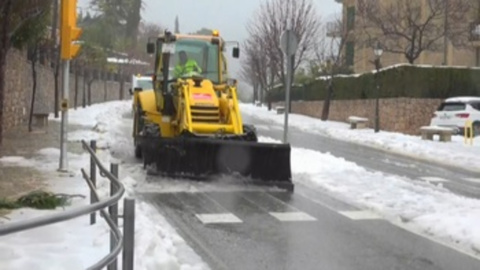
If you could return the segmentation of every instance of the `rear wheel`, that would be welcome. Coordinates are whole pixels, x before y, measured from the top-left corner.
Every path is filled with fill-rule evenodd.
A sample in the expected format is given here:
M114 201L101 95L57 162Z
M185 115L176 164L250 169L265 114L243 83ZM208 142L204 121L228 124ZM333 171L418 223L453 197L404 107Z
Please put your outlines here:
M139 159L143 158L142 157L142 151L141 147L137 142L135 145L135 157Z
M243 125L244 134L246 134L246 139L244 140L248 141L257 142L258 140L257 136L256 129L253 125Z

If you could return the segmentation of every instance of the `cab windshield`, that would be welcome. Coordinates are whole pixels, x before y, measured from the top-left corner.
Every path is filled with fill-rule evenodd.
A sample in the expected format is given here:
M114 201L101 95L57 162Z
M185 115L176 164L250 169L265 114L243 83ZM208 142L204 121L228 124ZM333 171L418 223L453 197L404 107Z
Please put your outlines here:
M137 87L139 87L145 90L152 89L153 89L153 86L152 79L147 77L145 78L140 78L136 81Z
M190 77L193 75L201 76L212 81L214 83L219 83L219 73L218 58L219 50L218 45L212 43L208 41L189 39L180 39L175 42L175 48L170 57L169 72L171 78L186 77Z

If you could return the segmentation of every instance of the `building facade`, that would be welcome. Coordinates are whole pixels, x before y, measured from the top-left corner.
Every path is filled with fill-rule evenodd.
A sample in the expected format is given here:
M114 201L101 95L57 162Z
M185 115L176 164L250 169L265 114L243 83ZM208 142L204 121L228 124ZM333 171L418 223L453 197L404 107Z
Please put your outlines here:
M375 58L373 50L373 46L365 42L365 28L363 24L364 20L359 14L359 0L334 0L343 5L341 19L341 23L330 23L327 28L327 36L331 38L338 38L345 39L342 51L345 66L351 67L355 73L361 73L370 71L374 69L373 59ZM414 64L437 65L460 66L480 66L480 19L478 6L473 5L462 23L465 28L465 33L468 37L468 41L460 45L453 44L449 38L442 37L437 40L438 44L435 49L423 51L415 61ZM409 63L404 54L384 52L381 58L382 67L398 64ZM426 6L428 0L415 0L421 2L423 16L427 16L425 12L429 10ZM380 5L387 5L396 0L379 0ZM377 33L381 37L380 30L370 29L369 33ZM445 21L439 21L440 25L445 25ZM478 5L479 1L472 1Z

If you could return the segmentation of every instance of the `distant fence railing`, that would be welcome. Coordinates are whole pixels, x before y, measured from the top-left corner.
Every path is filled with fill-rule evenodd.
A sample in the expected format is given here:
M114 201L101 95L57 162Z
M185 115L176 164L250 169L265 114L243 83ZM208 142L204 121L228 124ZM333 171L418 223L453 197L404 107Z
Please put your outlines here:
M130 198L124 198L124 211L123 216L118 216L118 202L122 197L125 192L125 188L118 179L118 164L112 163L109 172L102 164L96 155L96 141L91 141L89 146L88 142L82 141L82 146L90 155L90 177L83 168L81 172L91 191L90 205L72 208L67 211L20 221L8 223L0 226L0 236L6 235L39 227L53 224L73 219L85 215L90 214L90 224L95 224L96 220L96 212L99 211L101 215L105 220L110 228L110 253L108 254L95 264L86 269L91 270L100 270L106 267L109 270L116 270L118 265L117 258L123 248L122 261L123 270L133 270L134 254L134 231L135 209L135 200ZM96 190L96 175L97 167L101 176L107 178L110 182L110 197L100 200ZM124 234L123 236L118 226L118 218L124 218L123 226ZM104 209L108 207L108 214Z

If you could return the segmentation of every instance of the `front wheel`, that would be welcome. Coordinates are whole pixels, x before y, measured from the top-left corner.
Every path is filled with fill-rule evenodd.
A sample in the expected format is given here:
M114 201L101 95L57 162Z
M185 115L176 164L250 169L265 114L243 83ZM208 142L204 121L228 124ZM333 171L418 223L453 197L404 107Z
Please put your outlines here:
M137 144L135 144L135 156L137 159L141 159L142 157L142 152L141 145Z
M257 136L256 129L253 125L243 125L243 130L245 135L246 133L246 140L248 141L257 142L258 140Z

